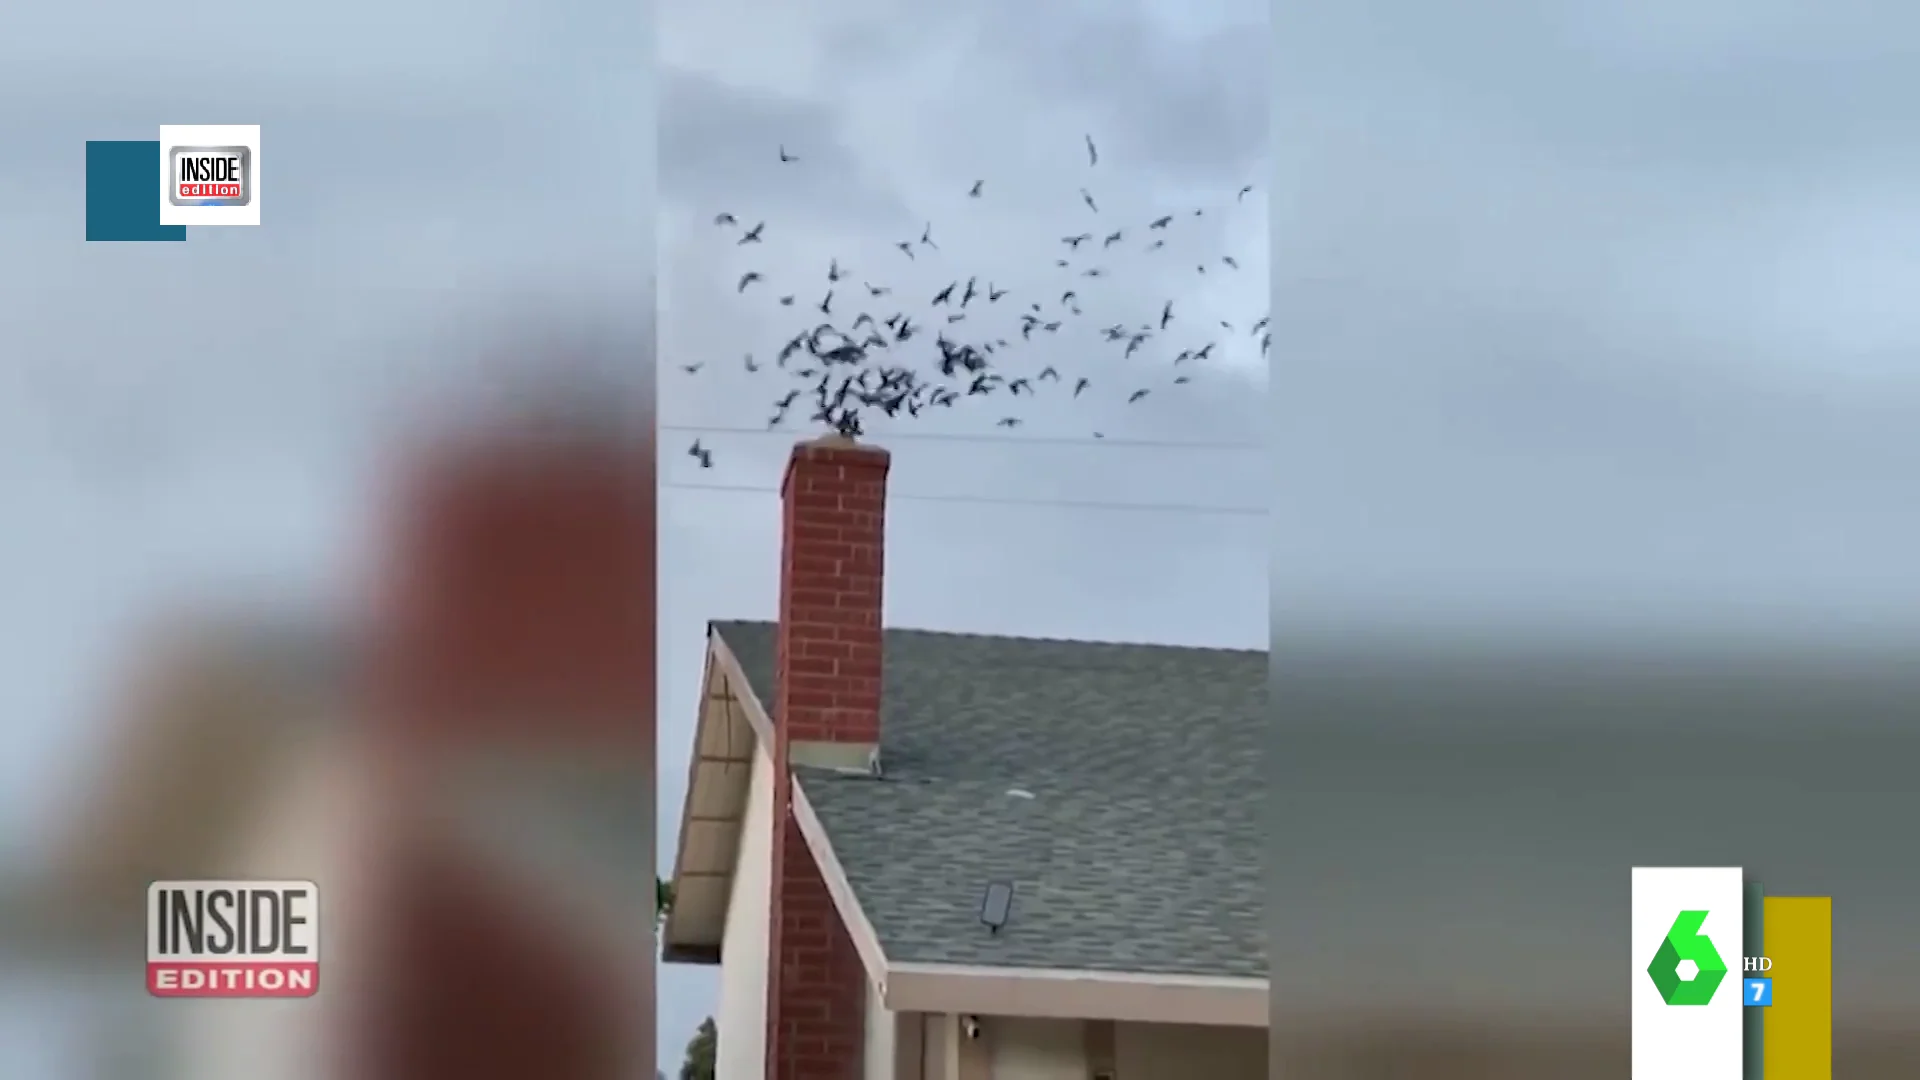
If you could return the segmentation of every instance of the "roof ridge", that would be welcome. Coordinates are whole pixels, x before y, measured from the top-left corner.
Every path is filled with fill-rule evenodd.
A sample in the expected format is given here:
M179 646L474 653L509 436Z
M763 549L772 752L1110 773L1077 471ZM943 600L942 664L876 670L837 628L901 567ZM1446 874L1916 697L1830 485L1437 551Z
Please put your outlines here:
M987 633L886 625L883 632L987 641L1101 646L1169 650L1191 653L1214 653L1230 655L1267 655L1271 650L1263 649L1112 639L1072 638L1039 635ZM713 630L729 625L774 628L778 620L758 619L714 619L708 621L709 630Z

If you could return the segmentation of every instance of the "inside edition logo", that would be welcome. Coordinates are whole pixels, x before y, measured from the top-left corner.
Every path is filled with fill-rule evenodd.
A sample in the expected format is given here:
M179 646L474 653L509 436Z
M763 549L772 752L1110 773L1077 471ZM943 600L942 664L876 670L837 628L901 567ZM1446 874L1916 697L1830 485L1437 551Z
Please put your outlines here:
M147 902L147 983L150 994L163 997L307 997L317 993L319 970L319 893L314 883L302 881L162 881L149 886Z
M1744 889L1742 868L1635 868L1632 873L1631 926L1632 991L1631 996L1633 1080L1742 1080L1744 1052L1743 1003L1738 980L1727 980L1728 957L1741 958L1744 945Z
M162 187L159 216L161 225L235 225L258 226L259 222L259 126L222 125L161 125L160 132Z

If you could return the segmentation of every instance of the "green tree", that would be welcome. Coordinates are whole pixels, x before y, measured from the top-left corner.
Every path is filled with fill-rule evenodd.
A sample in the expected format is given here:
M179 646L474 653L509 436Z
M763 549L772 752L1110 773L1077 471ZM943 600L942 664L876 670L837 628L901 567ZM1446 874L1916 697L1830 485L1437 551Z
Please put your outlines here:
M687 1045L685 1058L679 1073L679 1080L715 1080L715 1068L717 1040L717 1030L714 1020L710 1017L703 1021Z

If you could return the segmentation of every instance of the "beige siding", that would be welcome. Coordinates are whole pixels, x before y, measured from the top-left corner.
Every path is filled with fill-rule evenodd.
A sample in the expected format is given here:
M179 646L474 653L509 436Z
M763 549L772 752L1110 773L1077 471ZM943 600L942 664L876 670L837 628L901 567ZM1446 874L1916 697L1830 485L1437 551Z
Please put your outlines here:
M984 1019L985 1039L991 1050L993 1080L1087 1080L1085 1025L1082 1021L993 1017Z
M343 747L340 755L324 755L316 747L311 753L290 755L293 771L274 788L275 796L255 815L230 856L216 861L221 877L313 880L319 888L322 917L320 940L320 993L312 999L195 1001L177 1009L183 1075L200 1080L307 1080L317 1076L330 1042L326 1030L332 1011L329 1005L351 995L350 953L340 947L356 936L341 923L351 917L352 878L358 847L350 810L362 802L356 778L364 773Z
M717 1076L729 1080L752 1080L764 1076L767 960L773 815L771 807L773 774L770 758L764 752L756 753L734 870L723 938L716 1069Z
M1268 1074L1268 1031L1263 1028L1249 1028L1127 1023L1115 1025L1116 1080L1193 1080L1202 1076L1210 1080L1263 1080Z

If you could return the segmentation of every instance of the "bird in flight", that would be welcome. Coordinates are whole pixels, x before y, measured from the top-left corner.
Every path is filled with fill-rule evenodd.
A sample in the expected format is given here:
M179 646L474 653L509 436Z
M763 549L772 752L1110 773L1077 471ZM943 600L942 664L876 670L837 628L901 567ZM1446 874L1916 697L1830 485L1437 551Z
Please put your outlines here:
M969 191L969 197L976 198L981 197L984 181L982 180L977 180Z
M1128 404L1136 403L1148 396L1150 391L1147 389L1140 389L1132 393L1127 400Z
M1156 230L1162 230L1168 227L1172 219L1172 215L1167 215L1157 219L1150 223L1149 228Z
M779 303L783 306L792 306L795 301L795 296L791 295L784 295L779 298Z
M997 290L990 282L988 292L988 298L989 302L996 302L1007 294L1007 290Z
M1254 324L1250 331L1250 335L1258 334L1268 326L1270 321L1270 316L1264 316Z
M879 297L888 294L891 290L886 287L877 287L869 283L863 282L871 297Z
M1124 230L1117 230L1106 237L1103 242L1103 248L1110 247L1114 244L1120 242L1123 238Z
M930 301L931 305L941 305L949 302L956 287L958 282L951 283L938 292Z
M762 275L754 271L749 271L742 276L739 280L737 288L737 292L744 292L748 286L758 281L762 280Z
M818 306L818 310L824 315L832 315L831 306L834 295L833 291L829 290L821 302Z
M1099 158L1096 144L1089 133L1089 135L1084 136L1086 148L1088 153L1090 166L1097 166Z
M1018 427L1021 423L1020 419L1016 417L1006 417L997 422L997 426L1010 429Z
M765 227L766 222L761 222L744 234L738 242L741 245L761 242L761 235Z
M1092 210L1097 213L1099 209L1092 195L1086 189L1082 188L1080 194L1084 202Z
M744 364L746 370L750 373L755 373L759 371L759 367L755 362L751 353L745 355Z
M1240 264L1231 256L1223 256L1221 261L1226 265L1237 270Z
M913 252L911 242L903 241L901 242L896 242L895 246L905 254L910 259L915 259Z
M1254 190L1253 185L1245 185L1239 192L1236 198L1236 201L1242 201L1245 195L1253 191Z
M939 250L938 245L931 240L931 225L930 221L925 227L919 242L923 245L935 250Z
M1073 397L1078 398L1090 385L1090 380L1083 377L1076 382L1073 392Z
M836 259L831 259L828 277L829 283L836 283L847 275L840 267Z
M1146 249L1149 251L1159 250L1165 246L1165 240L1157 240Z
M722 212L714 220L715 226L722 226L737 225L738 223L734 215Z
M1172 301L1167 301L1163 309L1159 322L1159 327L1164 330L1169 324L1173 316L1173 305Z
M788 153L783 144L779 148L779 159L784 163L788 163L797 162L799 159L795 156Z
M696 362L691 364L682 365L682 370L688 374L697 374L704 366L704 362Z
M701 444L700 440L696 439L688 451L688 456L697 460L702 468L712 468L712 452Z
M1084 233L1075 236L1063 237L1061 241L1076 251L1081 244L1090 241L1094 238L1091 233Z

